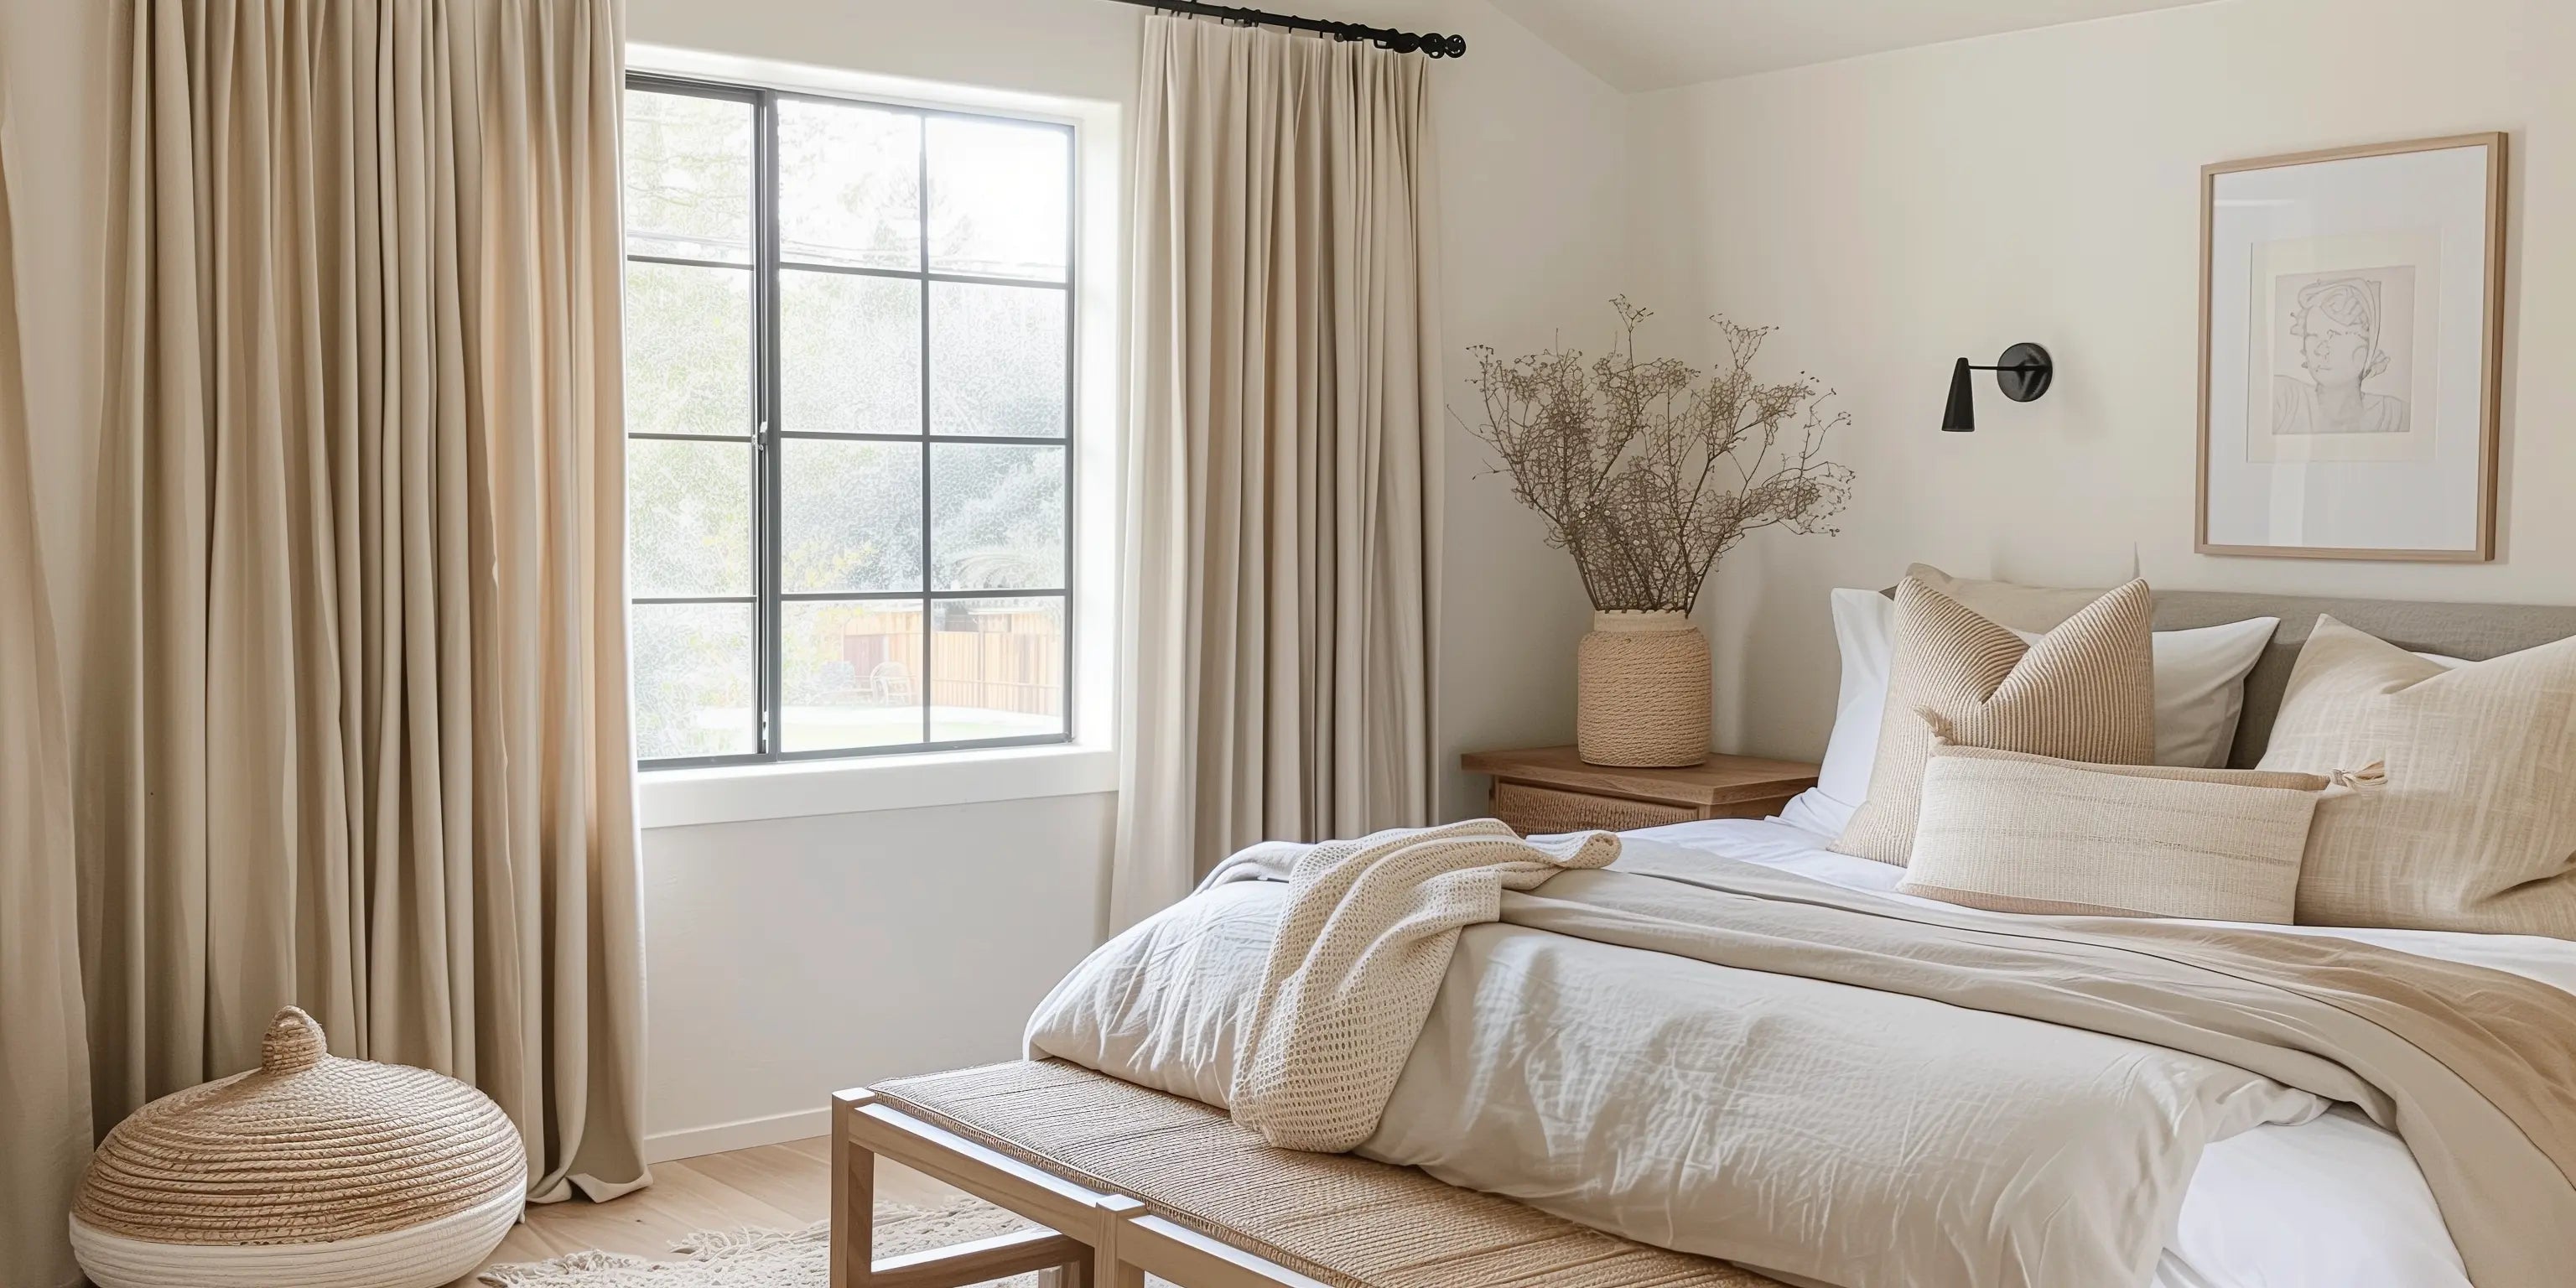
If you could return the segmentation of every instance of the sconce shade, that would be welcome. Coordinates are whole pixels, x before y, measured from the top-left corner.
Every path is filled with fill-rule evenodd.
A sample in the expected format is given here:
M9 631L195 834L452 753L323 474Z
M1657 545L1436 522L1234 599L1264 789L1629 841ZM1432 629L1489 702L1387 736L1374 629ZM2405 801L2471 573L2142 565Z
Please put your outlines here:
M1969 432L1976 429L1971 371L1995 371L2001 393L2015 402L2030 402L2042 396L2053 384L2053 359L2043 346L2026 342L2009 347L1994 366L1973 366L1965 357L1956 360L1944 411L1942 430L1950 432Z
M1941 429L1950 432L1969 432L1975 429L1971 368L1969 361L1964 357L1957 359L1949 388Z

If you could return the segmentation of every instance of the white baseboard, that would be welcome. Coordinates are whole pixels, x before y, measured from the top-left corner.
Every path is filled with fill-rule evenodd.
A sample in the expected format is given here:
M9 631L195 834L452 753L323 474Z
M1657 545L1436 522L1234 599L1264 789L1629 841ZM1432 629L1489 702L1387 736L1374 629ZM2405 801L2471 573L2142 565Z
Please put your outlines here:
M822 1136L829 1134L829 1107L818 1108L648 1135L643 1145L647 1163L655 1163Z

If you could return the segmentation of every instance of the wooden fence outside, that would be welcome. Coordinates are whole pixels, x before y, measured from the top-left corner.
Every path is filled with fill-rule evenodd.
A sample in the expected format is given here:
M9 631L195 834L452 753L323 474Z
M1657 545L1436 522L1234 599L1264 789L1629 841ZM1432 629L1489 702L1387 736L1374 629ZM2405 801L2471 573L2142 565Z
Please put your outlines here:
M1063 710L1063 636L1056 615L1046 612L975 613L971 629L945 628L932 632L931 705L1041 715L1060 715ZM884 695L885 702L907 704L919 701L923 645L920 611L870 613L863 629L845 632L841 653L856 675L885 688L889 680L899 682L908 696Z

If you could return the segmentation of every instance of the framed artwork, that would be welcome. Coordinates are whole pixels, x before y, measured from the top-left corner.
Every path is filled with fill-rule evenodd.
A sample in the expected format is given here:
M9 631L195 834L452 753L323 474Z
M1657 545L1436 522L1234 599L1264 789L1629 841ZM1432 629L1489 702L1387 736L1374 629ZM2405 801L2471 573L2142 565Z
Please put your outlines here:
M2504 260L2505 134L2486 133L2222 163L2203 168L2198 550L2209 555L2483 562L2494 557Z

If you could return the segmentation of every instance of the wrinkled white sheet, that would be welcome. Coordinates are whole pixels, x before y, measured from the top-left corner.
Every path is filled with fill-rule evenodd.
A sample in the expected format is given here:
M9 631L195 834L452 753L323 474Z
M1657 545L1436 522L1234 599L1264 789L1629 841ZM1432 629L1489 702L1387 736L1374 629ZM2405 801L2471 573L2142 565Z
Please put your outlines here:
M2397 1136L2340 1107L2310 1123L2262 1126L2208 1146L2190 1185L2152 1288L2470 1288L2464 1269L2419 1169ZM1826 850L1829 838L1777 820L1714 820L1641 830L1631 835L1796 872L1811 878L1892 896L1902 869ZM2576 944L2540 937L2447 932L2290 926L2262 929L2344 938L2505 971L2576 992Z

